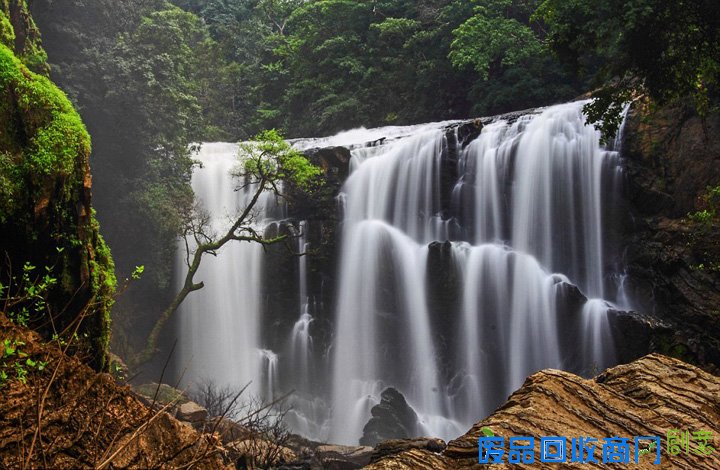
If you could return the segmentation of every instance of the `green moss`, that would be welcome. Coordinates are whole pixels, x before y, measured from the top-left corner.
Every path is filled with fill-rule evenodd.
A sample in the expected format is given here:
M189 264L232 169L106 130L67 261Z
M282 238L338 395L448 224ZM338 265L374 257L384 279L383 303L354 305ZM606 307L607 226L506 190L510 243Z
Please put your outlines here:
M65 187L79 183L72 178L79 159L81 164L86 162L90 152L90 138L79 116L65 95L46 77L29 71L8 47L0 44L0 101L6 104L0 115L3 125L0 131L0 150L5 151L5 164L0 166L0 182L19 177L27 179L37 191L29 196L37 200L41 195L36 193L44 190L49 181L44 181L44 177L67 179ZM21 174L11 174L7 161L12 158L16 160L15 164L21 168ZM0 220L7 219L13 210L12 206L5 204L0 213ZM22 155L13 157L9 153L22 149ZM13 103L16 109L8 109L8 103ZM5 184L4 193L10 193L9 187ZM16 194L13 200L21 199Z
M80 117L64 94L46 76L32 72L27 65L41 65L45 58L38 41L25 42L22 61L5 42L7 17L0 13L0 80L0 193L0 229L26 245L16 247L13 256L18 260L30 258L38 265L55 265L60 282L55 295L54 311L62 313L65 323L72 321L87 305L89 314L83 321L81 335L88 343L94 367L106 370L106 353L110 337L110 311L116 286L113 261L109 249L100 235L94 212L87 215L85 179L89 170L90 138ZM84 292L82 300L77 298L80 291Z
M15 34L14 29L6 15L0 11L0 43L10 48L14 47L15 38Z
M53 118L47 126L40 128L32 140L26 161L29 166L29 172L36 175L49 175L53 174L67 177L72 174L77 156L89 154L89 138L79 117L75 114L53 112Z
M0 42L14 51L15 55L19 57L28 68L37 73L49 75L48 57L41 44L40 33L29 12L26 0L18 0L13 3L12 9L7 1L0 2L0 15L4 20L0 19L4 24L0 28L3 33L0 37ZM20 42L16 41L18 36L24 39Z
M0 224L5 223L9 214L11 214L16 203L15 199L19 189L16 167L13 163L10 155L4 152L0 154Z
M110 250L99 231L99 226L93 209L90 226L90 234L93 238L94 256L89 262L91 277L91 288L94 301L94 312L96 319L93 330L89 332L93 342L93 348L97 353L95 360L100 370L106 370L108 366L106 355L110 343L111 327L111 309L114 302L114 296L117 284L114 264Z

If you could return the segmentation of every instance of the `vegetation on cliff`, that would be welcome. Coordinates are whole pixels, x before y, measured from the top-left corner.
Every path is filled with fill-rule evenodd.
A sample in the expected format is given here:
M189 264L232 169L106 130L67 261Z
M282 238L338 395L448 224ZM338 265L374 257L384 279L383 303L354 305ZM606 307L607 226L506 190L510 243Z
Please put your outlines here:
M33 13L43 30L53 64L52 74L78 105L94 139L93 172L95 183L94 203L116 260L118 273L127 278L139 264L145 266L143 278L115 305L114 350L128 357L142 345L141 335L130 335L132 331L149 331L154 321L153 312L158 312L172 300L171 278L176 239L187 225L193 206L193 194L189 184L192 164L190 141L212 138L215 132L204 112L214 110L206 101L212 96L215 64L207 58L214 54L213 43L199 17L161 1L141 1L53 2L39 1L33 3Z
M613 135L620 123L620 111L625 103L639 95L644 95L661 105L680 99L691 98L697 110L703 115L717 105L720 89L720 10L715 2L699 0L635 0L631 2L616 0L544 0L535 16L548 25L547 43L563 60L569 62L576 69L593 77L594 86L600 88L594 94L595 100L586 110L591 120Z
M0 294L5 309L8 305L8 299L22 297L21 290L29 286L21 281L27 265L57 280L46 293L47 300L42 309L33 309L26 323L50 336L73 328L76 322L83 322L78 331L84 339L82 349L90 355L90 362L98 369L106 368L106 352L110 336L110 310L115 289L114 265L108 249L99 233L94 213L90 205L91 178L89 172L90 138L80 118L64 94L46 76L29 70L29 66L41 72L47 69L36 29L24 2L6 2L0 12L3 39L0 45L0 193L0 231L2 239Z

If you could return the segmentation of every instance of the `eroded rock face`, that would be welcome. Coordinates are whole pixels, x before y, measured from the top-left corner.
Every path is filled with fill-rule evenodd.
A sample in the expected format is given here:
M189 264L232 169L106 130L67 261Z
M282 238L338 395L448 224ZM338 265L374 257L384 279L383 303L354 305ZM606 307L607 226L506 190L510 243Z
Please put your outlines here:
M478 438L483 435L483 428L488 428L497 436L533 436L538 441L541 436L594 437L601 439L607 437L661 436L663 446L661 451L662 467L655 466L650 458L643 458L635 468L720 468L720 451L707 456L696 455L692 452L671 456L666 451L666 438L668 430L675 429L692 432L701 430L713 432L714 446L717 450L720 433L720 378L679 360L653 353L629 364L613 367L590 381L566 372L555 370L544 370L529 377L521 388L511 395L506 403L490 416L477 424L465 435L448 443L447 449L441 453L415 449L381 459L367 468L374 469L453 469L470 468L478 462ZM601 468L625 468L626 464L606 465ZM512 468L531 468L531 465L517 465Z
M394 388L387 388L381 394L381 402L371 409L371 418L363 429L363 435L359 443L364 446L373 446L386 439L402 439L415 437L418 429L418 417L414 410L410 407L402 394Z
M348 470L362 468L369 462L373 451L372 447L362 446L320 445L315 450L315 458L310 468L320 468L332 470Z
M434 453L440 453L448 446L442 439L436 438L415 438L413 439L392 439L381 442L376 446L373 452L371 461L375 462L389 456L416 449L428 451Z
M716 372L720 369L720 232L715 219L708 226L692 221L688 214L706 208L705 196L709 187L720 186L720 113L711 114L702 119L689 106L677 105L652 111L641 105L631 111L626 125L623 151L627 175L627 196L633 218L627 223L625 239L628 281L627 290L639 311L659 317L669 328L650 337L649 350L669 354Z

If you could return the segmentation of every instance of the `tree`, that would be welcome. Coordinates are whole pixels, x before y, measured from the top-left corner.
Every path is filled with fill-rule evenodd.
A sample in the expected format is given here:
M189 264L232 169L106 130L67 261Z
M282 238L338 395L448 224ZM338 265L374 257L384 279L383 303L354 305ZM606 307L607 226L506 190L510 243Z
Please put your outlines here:
M620 123L619 110L633 97L645 95L660 104L690 95L702 115L717 99L717 88L720 77L720 9L714 0L634 0L630 1L610 0L545 0L538 9L535 16L543 20L548 28L547 43L558 55L580 72L593 77L599 89L594 100L586 109L590 121L602 128L607 137L614 135Z
M472 15L452 31L453 40L450 48L449 57L455 67L464 70L472 70L479 76L472 86L469 95L472 99L474 114L487 115L552 103L561 100L567 100L579 94L581 89L580 83L552 55L542 40L543 26L540 22L530 20L540 0L475 0Z
M477 2L473 15L457 28L453 32L454 39L451 46L450 57L454 65L460 67L471 66L478 72L483 80L488 80L491 73L497 74L497 68L515 65L528 58L543 53L542 44L527 23L509 15L514 5L513 0L482 0ZM520 13L526 13L520 8L515 8Z
M290 146L276 130L270 130L259 133L254 140L240 145L240 169L234 174L241 182L236 190L250 191L252 195L248 203L227 230L217 237L208 232L208 216L196 206L194 217L190 218L184 232L186 244L186 263L188 268L182 288L157 320L149 335L144 349L137 359L138 364L148 361L156 350L158 338L165 324L189 294L204 287L204 283L194 279L205 255L217 256L219 250L228 243L233 241L259 243L265 246L277 243L286 239L286 235L282 235L266 238L258 232L254 224L257 203L263 193L269 192L278 197L285 197L279 185L281 181L291 182L300 188L308 190L316 184L321 173L321 169L313 165L301 154Z

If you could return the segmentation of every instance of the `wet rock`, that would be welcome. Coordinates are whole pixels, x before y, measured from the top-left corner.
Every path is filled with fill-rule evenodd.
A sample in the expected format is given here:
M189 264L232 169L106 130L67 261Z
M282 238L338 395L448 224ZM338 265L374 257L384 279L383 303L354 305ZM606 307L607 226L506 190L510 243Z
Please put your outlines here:
M633 218L627 222L624 244L627 248L624 261L628 276L626 291L638 310L659 318L670 327L649 338L650 350L672 355L716 372L720 370L720 271L711 267L720 265L720 234L715 220L713 228L692 221L687 214L707 208L705 199L708 189L720 183L720 113L714 112L701 119L690 106L680 103L654 108L642 103L632 108L627 120L623 150L627 180L626 195Z
M321 167L326 177L333 177L342 182L347 178L349 172L350 150L345 147L338 146L336 147L330 147L311 149L306 151L305 153L313 164Z
M381 402L370 410L372 417L364 427L360 444L364 446L373 446L384 440L393 439L403 439L416 437L418 427L418 417L414 410L410 407L402 394L394 388L387 388L381 394Z
M462 282L460 270L454 259L451 241L436 242L428 244L428 254L426 266L427 292L429 312L459 312L462 304ZM440 345L448 345L452 343L457 334L461 319L461 315L452 315L432 314L429 319L435 340ZM456 364L461 360L457 355L457 351L452 347L440 347L435 351L438 355L439 370L444 374L442 380L450 383L455 373Z
M457 128L457 136L458 144L463 148L467 146L471 142L479 136L484 126L482 121L479 119L474 119L474 120L462 123Z
M667 336L673 334L670 325L655 317L631 311L631 312L608 310L608 317L615 344L618 363L627 363L640 357L648 351L656 349L656 343Z

